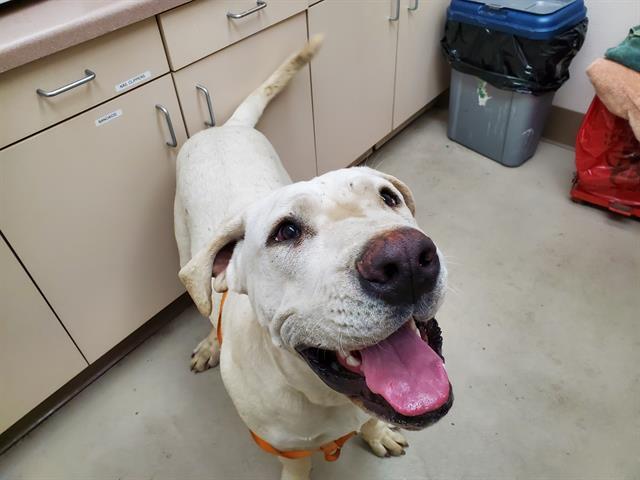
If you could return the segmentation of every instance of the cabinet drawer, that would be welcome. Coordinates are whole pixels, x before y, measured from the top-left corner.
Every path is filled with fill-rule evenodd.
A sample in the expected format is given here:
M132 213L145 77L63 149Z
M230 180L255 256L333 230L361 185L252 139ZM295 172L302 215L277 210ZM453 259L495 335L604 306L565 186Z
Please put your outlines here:
M197 0L160 15L159 20L163 34L170 63L174 71L295 14L307 9L307 0L261 0L258 5L256 0ZM233 19L228 17L226 13L237 13L249 11L263 4L267 5L243 18Z
M7 72L0 74L0 148L12 143L65 119L167 72L168 67L155 17ZM87 71L95 73L95 78L55 96L47 97L37 93L38 88L48 93L78 80L91 78Z
M0 228L88 360L92 362L179 296L184 291L177 278L179 266L173 228L173 200L175 188L175 156L186 136L171 77L167 75L161 78L19 143L0 151ZM167 146L169 135L166 118L155 104L162 104L171 115L178 145L174 148Z
M0 434L87 366L86 363L5 242L0 237L0 270L2 277L0 284L0 387L1 391L0 412Z
M256 88L292 53L303 45L307 38L305 14L300 14L179 71L173 74L188 131L191 136L206 127L205 122L211 122L206 99L202 90L197 90L196 85L204 87L209 91L215 122L221 126L231 115L240 103ZM287 87L267 108L257 127L270 140L290 175L295 180L309 179L316 175L316 168L309 68L305 66L293 79Z

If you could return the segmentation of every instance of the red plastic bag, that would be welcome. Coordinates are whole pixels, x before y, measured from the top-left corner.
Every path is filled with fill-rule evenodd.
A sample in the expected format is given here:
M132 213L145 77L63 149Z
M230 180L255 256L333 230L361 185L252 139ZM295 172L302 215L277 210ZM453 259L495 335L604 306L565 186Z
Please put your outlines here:
M610 113L598 97L595 97L587 113L579 131L576 144L576 165L577 171L571 194L572 199L596 204L623 215L640 217L640 143L635 137L627 121Z

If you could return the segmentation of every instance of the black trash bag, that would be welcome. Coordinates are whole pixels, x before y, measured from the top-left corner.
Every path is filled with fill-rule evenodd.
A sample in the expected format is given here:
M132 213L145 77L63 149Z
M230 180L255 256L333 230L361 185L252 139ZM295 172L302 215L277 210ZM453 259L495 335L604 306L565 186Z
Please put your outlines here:
M584 43L589 19L585 20L548 40L534 40L473 25L454 21L447 21L445 28L445 35L440 44L447 59L453 68L461 72L474 75L500 89L538 95L558 90L569 78L569 65Z

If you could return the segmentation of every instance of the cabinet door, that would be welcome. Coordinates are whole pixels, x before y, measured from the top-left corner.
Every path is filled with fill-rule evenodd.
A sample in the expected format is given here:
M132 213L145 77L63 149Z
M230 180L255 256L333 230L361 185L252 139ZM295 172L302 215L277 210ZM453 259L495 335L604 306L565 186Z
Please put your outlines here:
M450 0L401 0L399 37L398 42L393 129L396 128L445 90L449 82L449 71L440 49L440 41L443 35L447 7Z
M82 370L87 365L71 340L32 283L17 260L4 241L0 238L0 398L0 433L6 429Z
M0 152L0 228L86 357L92 362L184 292L176 276L179 266L173 230L173 200L175 188L175 158L179 147L186 137L176 96L170 75L165 76ZM162 104L170 114L178 141L178 147L167 147L169 136L166 119L155 104Z
M349 165L392 130L392 121L396 49L398 22L389 19L395 8L395 0L379 0L367 2L348 0L326 0L309 7L309 34L325 33L325 43L311 65L317 160L319 174Z
M223 50L175 73L173 73L189 136L207 127L204 123L210 120L204 91L196 89L197 84L209 90L216 124L221 125L228 119L239 104L256 88L292 53L303 46L307 39L306 14L300 14ZM316 168L309 68L306 67L295 76L287 87L267 108L257 127L270 140L290 175L294 181L308 179L316 175Z

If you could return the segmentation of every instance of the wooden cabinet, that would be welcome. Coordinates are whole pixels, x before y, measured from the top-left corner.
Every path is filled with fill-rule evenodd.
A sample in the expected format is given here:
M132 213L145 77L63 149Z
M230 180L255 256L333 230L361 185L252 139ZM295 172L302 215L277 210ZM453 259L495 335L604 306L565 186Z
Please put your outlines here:
M398 22L389 20L395 1L378 1L366 2L350 0L325 0L310 7L308 12L309 34L325 33L325 43L311 65L318 174L349 165L391 131L392 125L395 67Z
M440 42L443 35L447 7L450 0L400 0L400 11L395 86L395 96L393 120L393 129L397 128L414 114L448 88L449 80L449 71L441 51Z
M1 74L0 81L0 148L72 116L164 74L169 70L160 35L155 19L148 19L104 36ZM38 89L49 92L82 78L88 82L54 96L46 97L37 93ZM86 70L96 75L92 80Z
M202 87L208 91L216 124L221 125L228 119L239 104L256 88L293 52L302 47L307 39L306 17L304 13L291 18L174 73L175 82L189 136L207 127L206 122L211 123L205 92ZM294 78L284 91L269 105L257 126L274 146L293 181L309 179L316 175L316 167L309 67L305 67Z
M81 355L2 238L0 238L0 271L3 277L0 286L0 432L3 431L87 366Z
M195 0L182 6L159 15L159 23L163 33L168 56L172 69L177 70L193 62L289 17L305 10L307 6L307 0L268 0L264 2L256 2L256 0ZM227 14L244 14L241 18L231 18Z
M170 74L19 143L0 151L0 228L88 360L92 362L184 292L177 278L178 265L177 252L173 231L173 199L175 188L175 156L186 135ZM165 116L155 105L162 105L170 115L177 140L177 147L167 146L170 137Z
M347 166L445 90L448 83L448 70L440 53L440 41L444 25L447 0L379 0L370 2L326 0L309 7L309 34L326 33L326 44L311 64L316 140L316 153L319 173Z

